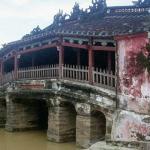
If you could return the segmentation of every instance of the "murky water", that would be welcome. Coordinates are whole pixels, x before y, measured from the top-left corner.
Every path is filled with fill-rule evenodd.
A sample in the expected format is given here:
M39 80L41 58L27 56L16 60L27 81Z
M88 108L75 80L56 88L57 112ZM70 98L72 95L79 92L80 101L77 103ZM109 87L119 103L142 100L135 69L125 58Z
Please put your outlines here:
M46 132L42 131L37 131L21 132L13 133L5 132L4 129L0 129L0 150L76 150L76 148L75 143L70 143L60 144L54 143L47 141L46 134Z

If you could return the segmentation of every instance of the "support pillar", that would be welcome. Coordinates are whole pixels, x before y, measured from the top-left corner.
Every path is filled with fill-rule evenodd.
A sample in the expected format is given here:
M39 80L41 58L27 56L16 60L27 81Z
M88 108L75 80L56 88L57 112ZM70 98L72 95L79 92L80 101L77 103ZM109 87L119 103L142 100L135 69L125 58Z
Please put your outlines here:
M11 132L16 131L21 131L34 129L38 129L38 120L39 122L38 113L38 107L35 106L37 105L30 103L23 103L16 101L18 100L14 98L13 100L11 97L11 95L7 94L6 99L7 112L6 113L6 123L5 128L6 130Z
M102 140L105 140L106 128L106 123L105 116L100 112L97 113L99 114L93 114L93 108L89 104L83 103L77 103L76 108L78 114L76 120L76 142L77 146L81 147L82 148L88 148L93 144Z
M17 79L18 77L18 55L16 53L14 56L14 78Z
M68 105L63 104L59 105L51 106L49 110L48 125L48 129L47 134L48 140L53 141L51 142L56 142L60 143L65 142L75 141L76 117L76 113L75 109L72 105Z
M1 59L0 64L0 78L2 82L3 74L3 61Z
M60 46L57 46L57 50L59 51L59 78L62 79L63 77L63 72L64 58L64 47L62 45L58 45Z
M89 72L89 83L92 84L93 84L93 53L92 46L89 46L88 49L88 58Z

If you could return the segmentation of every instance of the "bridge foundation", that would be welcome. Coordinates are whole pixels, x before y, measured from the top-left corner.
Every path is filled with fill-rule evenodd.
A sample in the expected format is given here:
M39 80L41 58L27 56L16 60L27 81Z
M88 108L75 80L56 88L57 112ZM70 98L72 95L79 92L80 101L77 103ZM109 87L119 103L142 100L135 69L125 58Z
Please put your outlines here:
M56 105L52 107L50 107L49 111L48 124L48 128L47 135L49 140L55 142L66 142L75 141L76 123L76 112L74 106L71 104L68 103L64 104Z
M76 110L77 108L78 112L76 123L76 142L77 146L85 148L87 148L93 144L94 143L105 140L106 130L106 120L105 116L102 112L98 111L92 111L92 109L90 105L86 104L77 104Z
M41 123L44 121L39 119L42 118L43 120L43 116L41 118L39 113L40 113L39 104L33 100L34 101L24 101L15 99L11 99L8 95L6 98L7 110L7 112L6 117L7 115L6 123L5 127L7 131L18 131L27 130L38 129L42 127Z

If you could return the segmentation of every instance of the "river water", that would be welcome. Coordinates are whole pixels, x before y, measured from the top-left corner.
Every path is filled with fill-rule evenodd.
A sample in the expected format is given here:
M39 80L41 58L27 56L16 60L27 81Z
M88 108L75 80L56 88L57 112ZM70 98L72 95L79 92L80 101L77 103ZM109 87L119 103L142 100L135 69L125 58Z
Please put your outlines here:
M76 148L75 143L69 143L61 144L53 143L48 141L46 136L46 132L42 131L38 131L20 132L10 133L5 131L4 129L0 129L0 150L76 150Z

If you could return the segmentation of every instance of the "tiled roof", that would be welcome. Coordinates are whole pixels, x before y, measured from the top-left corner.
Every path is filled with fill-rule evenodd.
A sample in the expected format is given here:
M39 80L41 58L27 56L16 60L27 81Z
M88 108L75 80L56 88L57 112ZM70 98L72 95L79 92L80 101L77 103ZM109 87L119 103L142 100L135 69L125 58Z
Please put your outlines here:
M150 7L143 7L139 8L139 7L128 6L126 7L113 7L107 8L107 10L104 16L94 16L90 17L83 21L74 21L70 22L68 21L63 24L55 29L55 33L56 32L64 34L66 33L75 34L80 34L82 35L86 33L87 35L103 37L106 36L111 36L128 34L137 33L141 32L150 31ZM47 31L51 30L50 26L48 29L47 27Z
M27 37L15 42L9 43L3 49L3 50L12 48L14 46L25 43L31 42L37 40L48 38L55 36L61 35L66 36L81 36L79 37L86 36L91 36L101 38L108 37L112 37L118 35L122 35L138 33L146 32L150 31L150 6L139 7L133 6L124 6L120 7L108 7L103 15L94 14L92 15L87 15L87 18L84 20L75 20L69 21L71 20L66 20L64 23L59 26L53 26L51 25L38 34L34 35L28 36Z

